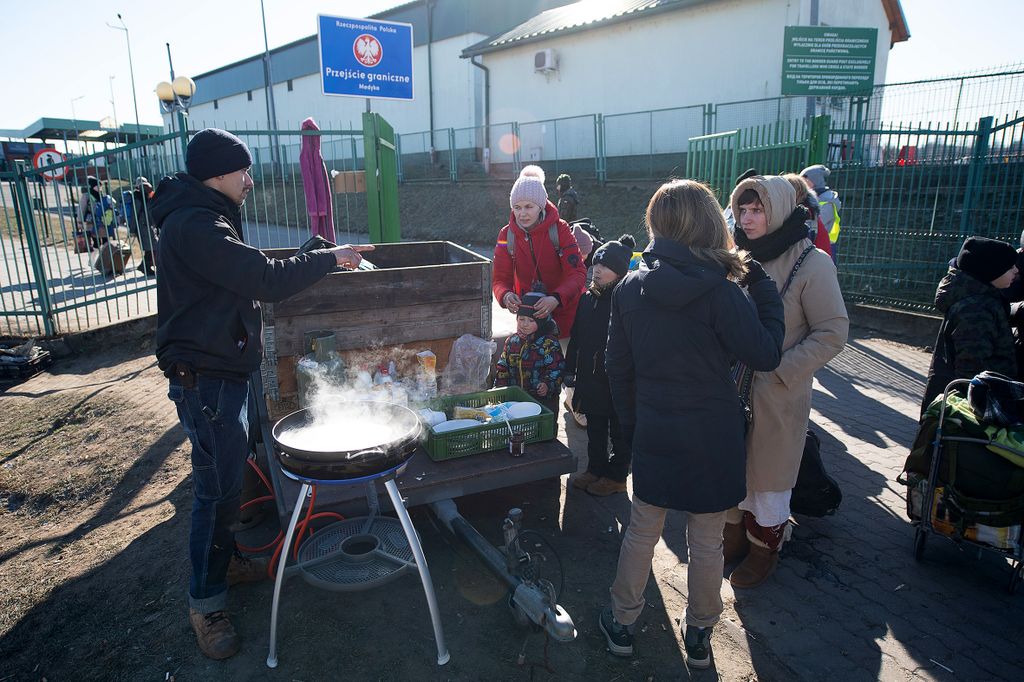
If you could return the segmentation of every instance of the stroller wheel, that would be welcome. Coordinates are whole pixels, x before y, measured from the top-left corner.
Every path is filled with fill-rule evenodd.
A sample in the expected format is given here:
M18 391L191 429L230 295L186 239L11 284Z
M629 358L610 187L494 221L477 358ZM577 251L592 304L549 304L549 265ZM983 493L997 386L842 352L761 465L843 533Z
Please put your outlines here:
M914 556L915 560L920 561L922 560L926 543L926 533L920 524L915 531L914 546Z
M1014 563L1013 570L1010 576L1007 588L1010 595L1012 595L1016 593L1024 577L1024 562L1016 561Z

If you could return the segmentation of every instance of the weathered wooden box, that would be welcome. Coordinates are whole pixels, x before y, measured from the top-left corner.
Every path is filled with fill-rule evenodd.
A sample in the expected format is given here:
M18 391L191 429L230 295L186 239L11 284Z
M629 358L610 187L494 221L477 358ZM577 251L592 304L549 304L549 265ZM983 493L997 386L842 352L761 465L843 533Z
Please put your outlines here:
M264 305L265 343L264 386L271 412L277 412L275 403L292 403L296 393L295 364L303 353L304 333L315 330L334 330L341 355L371 348L400 347L416 351L430 349L437 355L438 371L443 370L454 339L466 333L487 339L491 338L491 261L450 241L383 243L365 255L378 269L332 272L315 285L281 302ZM266 250L271 258L288 258L295 249Z

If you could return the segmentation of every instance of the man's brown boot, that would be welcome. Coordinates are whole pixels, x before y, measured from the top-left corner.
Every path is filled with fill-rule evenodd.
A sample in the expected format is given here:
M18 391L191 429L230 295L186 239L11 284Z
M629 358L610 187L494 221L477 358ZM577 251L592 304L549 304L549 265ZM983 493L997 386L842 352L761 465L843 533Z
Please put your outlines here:
M220 660L228 658L238 652L240 648L240 638L231 624L225 611L218 611L207 614L203 614L190 607L189 616L190 623L196 635L198 645L204 655L215 660Z
M269 579L268 572L268 559L264 557L249 558L235 552L231 558L227 572L227 582L229 586L244 583L258 582Z
M608 496L619 493L623 493L627 492L627 485L625 481L621 482L603 477L592 483L586 488L586 492L592 495L601 497Z
M590 484L594 483L599 480L600 477L590 471L586 471L572 479L571 484L576 488L582 490L586 490Z
M756 587L764 583L777 567L779 556L778 550L772 550L751 542L749 552L744 560L735 569L730 576L730 582L733 587L747 589Z
M743 523L734 524L727 522L724 527L723 538L723 552L725 564L730 564L744 558L748 553L750 546L750 542L745 528Z

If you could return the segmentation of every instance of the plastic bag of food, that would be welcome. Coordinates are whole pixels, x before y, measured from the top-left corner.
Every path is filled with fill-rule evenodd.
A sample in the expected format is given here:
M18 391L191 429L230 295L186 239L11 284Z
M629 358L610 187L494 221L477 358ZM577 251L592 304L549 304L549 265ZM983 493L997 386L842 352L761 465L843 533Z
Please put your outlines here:
M492 359L498 345L492 340L485 340L466 333L458 338L453 344L447 365L442 375L443 394L450 395L475 392L487 388L487 379L491 370Z

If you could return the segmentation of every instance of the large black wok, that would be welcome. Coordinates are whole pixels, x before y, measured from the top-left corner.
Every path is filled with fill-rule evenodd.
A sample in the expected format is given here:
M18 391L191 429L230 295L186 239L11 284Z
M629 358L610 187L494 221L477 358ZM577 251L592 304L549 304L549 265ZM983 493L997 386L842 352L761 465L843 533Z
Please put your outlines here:
M390 441L354 449L303 449L295 445L295 439L288 436L289 430L317 424L310 409L301 409L282 418L273 427L272 434L280 463L285 470L302 477L320 480L341 480L365 477L386 471L406 462L418 447L423 433L419 418L412 410L400 405L367 401L351 401L342 405L340 416L330 423L345 432L355 432L375 425L387 425L392 437Z

